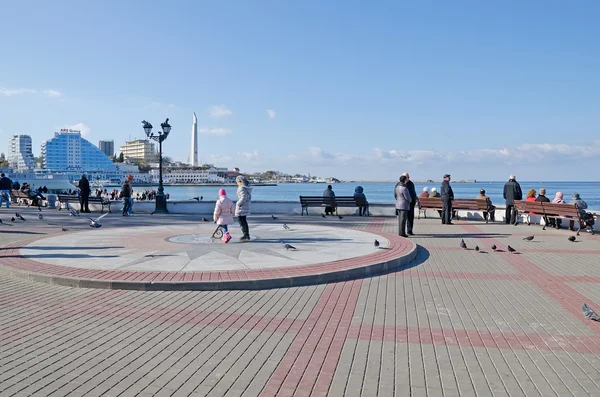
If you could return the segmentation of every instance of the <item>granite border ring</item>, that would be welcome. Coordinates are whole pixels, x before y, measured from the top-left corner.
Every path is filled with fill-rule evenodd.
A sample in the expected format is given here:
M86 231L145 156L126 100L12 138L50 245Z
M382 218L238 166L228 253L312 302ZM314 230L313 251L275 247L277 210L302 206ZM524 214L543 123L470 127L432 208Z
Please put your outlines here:
M12 243L0 251L0 270L13 276L33 281L71 287L150 291L217 290L256 290L314 285L369 277L379 274L400 270L417 257L417 245L410 240L390 233L370 232L389 240L389 246L385 249L374 249L372 254L329 262L285 268L271 268L251 270L219 271L136 271L84 269L43 263L22 256L19 249L29 243L36 242L38 238Z

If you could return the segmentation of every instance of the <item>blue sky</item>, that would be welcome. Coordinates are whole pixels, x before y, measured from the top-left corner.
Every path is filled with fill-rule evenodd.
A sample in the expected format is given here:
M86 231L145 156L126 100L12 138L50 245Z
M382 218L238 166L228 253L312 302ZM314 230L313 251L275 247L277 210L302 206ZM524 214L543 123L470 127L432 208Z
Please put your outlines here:
M147 119L156 126L169 116L173 129L164 149L167 156L187 162L193 111L199 117L201 160L248 171L272 169L350 179L395 179L402 171L410 171L414 179L438 178L447 171L459 179L504 180L512 172L524 180L597 180L600 161L600 50L599 3L595 1L413 2L271 1L175 1L171 2L123 1L83 2L79 1L11 2L3 4L0 47L0 151L6 151L7 136L19 133L31 134L35 150L60 127L78 126L94 144L100 139L114 139L117 147L129 138L142 138L141 119Z

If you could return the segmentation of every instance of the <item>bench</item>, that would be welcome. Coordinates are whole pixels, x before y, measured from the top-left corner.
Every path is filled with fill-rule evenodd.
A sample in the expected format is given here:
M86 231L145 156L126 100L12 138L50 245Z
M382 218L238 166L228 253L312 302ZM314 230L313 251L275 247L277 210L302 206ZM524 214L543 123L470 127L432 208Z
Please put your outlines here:
M462 199L458 198L453 200L452 203L453 212L460 210L480 211L484 213L484 218L487 224L488 223L489 213L492 208L491 200L487 199ZM418 198L418 219L420 219L420 213L423 212L425 219L426 217L426 210L431 209L440 211L443 210L443 204L441 198L436 197L432 198ZM459 218L457 213L456 215L457 219Z
M514 207L516 211L521 213L526 216L526 221L527 225L531 225L531 221L530 214L539 215L543 215L544 211L543 207L542 202L531 202L518 200L514 200Z
M88 199L88 203L98 203L102 205L101 214L107 206L109 214L111 211L111 201L108 199L90 196ZM75 201L79 204L79 196L67 195L62 195L58 195L59 206L59 210L62 209L62 204L67 205L71 201Z
M573 204L540 202L533 202L519 201L515 200L514 204L516 210L525 212L534 213L542 216L546 219L566 219L575 221L576 219L579 223L579 227L577 231L578 236L582 227L585 222L582 218L581 214L577 205ZM546 230L546 225L545 223L542 229ZM597 214L590 214L595 218ZM590 233L594 234L593 227Z
M32 199L28 194L27 192L19 190L14 190L14 189L10 191L11 201L17 204L17 205L21 205L24 204L29 206L33 200Z
M306 215L308 215L308 207L324 207L329 206L333 207L336 214L337 214L337 207L359 207L363 206L368 207L368 202L363 198L356 198L353 196L338 196L334 197L312 196L300 196L300 201L302 209L302 216L306 211Z

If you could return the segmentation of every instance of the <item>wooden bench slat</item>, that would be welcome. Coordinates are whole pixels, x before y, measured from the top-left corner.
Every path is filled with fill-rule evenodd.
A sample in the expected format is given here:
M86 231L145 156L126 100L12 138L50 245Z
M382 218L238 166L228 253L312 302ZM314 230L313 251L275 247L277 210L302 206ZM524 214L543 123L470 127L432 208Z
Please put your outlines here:
M308 207L315 207L330 206L335 208L337 214L337 207L357 207L368 206L368 202L366 200L352 196L337 196L333 197L315 196L300 196L300 201L302 208L302 215L304 215L304 211L308 216Z

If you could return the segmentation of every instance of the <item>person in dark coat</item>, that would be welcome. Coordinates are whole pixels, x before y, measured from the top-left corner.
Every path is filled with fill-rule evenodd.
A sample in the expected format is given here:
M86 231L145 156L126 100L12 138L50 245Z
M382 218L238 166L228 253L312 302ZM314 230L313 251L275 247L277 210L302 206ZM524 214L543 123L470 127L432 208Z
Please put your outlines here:
M453 212L452 207L452 201L454 200L454 196L452 188L450 184L451 175L445 174L441 187L441 191L442 205L443 208L442 213L442 224L452 225L452 216Z
M328 185L326 190L322 193L324 198L329 198L329 200L324 200L327 205L326 204L325 210L325 214L328 215L334 215L335 207L335 194L332 189L332 185Z
M413 235L414 216L414 212L417 201L417 195L414 183L410 179L409 173L405 173L401 174L406 177L406 181L405 185L409 192L411 197L410 208L407 214L407 235Z
M538 196L535 201L538 202L543 202L550 203L551 201L546 195L546 189L544 188L540 188ZM550 219L546 217L543 217L544 221L544 224L553 227L555 227L555 219Z
M6 200L6 208L10 208L11 199L10 195L12 186L12 181L7 177L6 177L4 173L0 173L0 208L4 200L5 202Z
M516 224L517 218L517 212L514 208L514 200L522 200L522 192L521 188L514 175L511 175L508 182L504 185L504 194L503 196L506 201L505 222L507 224Z
M404 237L408 237L408 234L406 233L407 221L407 212L409 211L412 198L406 185L407 178L404 174L399 178L399 183L396 184L394 191L394 196L396 200L395 208L398 216L399 228L399 236Z
M86 174L82 174L81 178L79 182L80 195L79 200L80 198L80 211L83 213L90 213L88 199L89 201L89 196L91 192L89 182L87 178Z
M368 203L362 186L356 186L354 194L354 198L357 203L363 203L366 205L362 205L358 207L359 211L359 216L368 216Z

